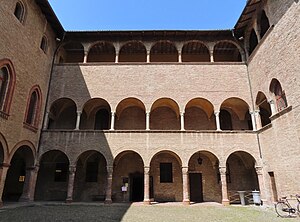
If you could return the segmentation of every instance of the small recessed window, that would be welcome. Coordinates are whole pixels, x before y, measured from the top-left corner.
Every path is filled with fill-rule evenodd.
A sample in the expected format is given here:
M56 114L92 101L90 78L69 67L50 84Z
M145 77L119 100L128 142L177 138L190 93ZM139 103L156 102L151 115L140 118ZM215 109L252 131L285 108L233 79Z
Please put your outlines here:
M26 124L31 126L37 128L39 123L39 121L38 123L40 111L41 105L41 91L39 87L40 86L34 86L31 90L29 95L28 100L25 118L24 121Z
M172 183L173 181L173 180L172 163L160 163L160 183Z
M40 47L44 52L45 54L47 51L47 49L48 45L46 36L43 36L42 40L41 41Z
M14 14L17 19L22 23L23 23L25 15L25 8L23 4L24 3L21 3L20 1L16 3Z

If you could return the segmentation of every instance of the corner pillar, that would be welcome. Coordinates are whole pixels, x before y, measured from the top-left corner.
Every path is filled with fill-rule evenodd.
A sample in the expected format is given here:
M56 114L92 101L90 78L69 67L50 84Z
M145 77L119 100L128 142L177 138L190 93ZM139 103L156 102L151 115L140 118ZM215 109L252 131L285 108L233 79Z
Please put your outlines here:
M24 184L22 196L20 197L20 201L23 202L29 202L34 200L34 196L36 184L39 167L38 166L34 166L26 169L25 182Z
M260 110L255 110L254 113L255 113L255 117L257 126L257 130L261 129L262 127L261 117L260 114Z
M3 205L2 197L5 184L7 173L8 170L10 166L10 164L3 163L1 167L0 165L1 170L0 179L0 207L4 206Z
M255 112L251 112L253 111L249 112L251 116L252 125L253 129L253 131L256 131L257 129L256 119L255 116Z
M269 100L270 108L271 108L272 116L276 114L277 113L276 106L274 100Z
M43 128L43 130L47 130L49 122L49 113L48 110L45 114Z

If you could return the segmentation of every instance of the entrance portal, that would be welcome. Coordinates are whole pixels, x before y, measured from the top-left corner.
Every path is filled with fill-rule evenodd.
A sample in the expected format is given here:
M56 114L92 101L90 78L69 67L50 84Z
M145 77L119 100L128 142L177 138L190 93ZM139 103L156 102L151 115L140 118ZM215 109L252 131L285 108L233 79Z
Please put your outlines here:
M202 178L202 174L200 173L191 173L189 174L190 188L190 200L193 202L203 202L203 193Z
M140 173L135 173L130 175L130 195L130 201L136 202L139 201L143 201L144 197L144 175Z

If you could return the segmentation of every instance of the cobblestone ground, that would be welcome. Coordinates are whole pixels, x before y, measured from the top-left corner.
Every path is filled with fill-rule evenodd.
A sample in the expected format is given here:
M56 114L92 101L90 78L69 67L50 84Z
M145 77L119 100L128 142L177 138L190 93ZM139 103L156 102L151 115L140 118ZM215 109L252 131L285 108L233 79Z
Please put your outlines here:
M35 203L30 205L11 205L0 209L0 221L15 222L27 222L68 221L94 221L113 222L111 221L137 222L141 221L143 222L152 221L161 222L168 221L172 222L183 221L191 222L195 221L214 222L263 222L292 221L300 221L299 217L295 218L278 218L273 208L249 206L244 207L238 206L223 207L223 206L215 204L199 204L188 206L183 206L179 204L160 204L149 206L145 206L141 204L135 204L131 205L123 204L114 204L110 205L98 204L76 204L68 205L64 204L42 203Z

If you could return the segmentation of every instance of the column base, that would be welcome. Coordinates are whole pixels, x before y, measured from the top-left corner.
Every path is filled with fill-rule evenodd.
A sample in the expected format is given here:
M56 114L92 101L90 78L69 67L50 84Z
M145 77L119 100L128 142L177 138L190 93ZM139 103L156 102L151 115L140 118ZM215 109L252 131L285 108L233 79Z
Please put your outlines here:
M231 205L230 204L230 201L227 199L223 199L222 201L222 205L227 206Z
M106 200L105 199L104 204L112 204L113 203L112 200L108 200L110 199Z
M17 202L32 202L29 198L25 197L20 197L19 201Z
M190 205L190 200L183 200L182 204L183 202L183 205Z
M144 200L143 203L145 205L151 205L151 201L148 199L146 200Z
M70 204L73 202L73 199L69 198L67 199L66 199L65 203Z

